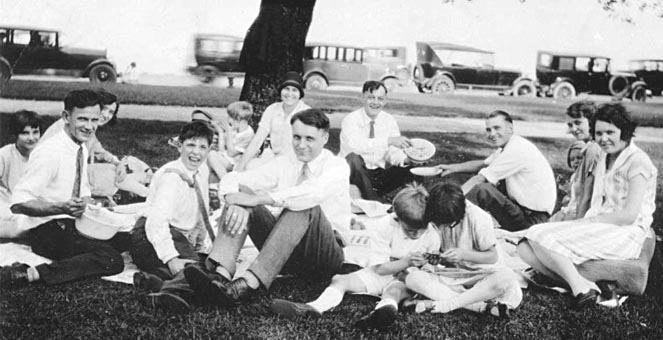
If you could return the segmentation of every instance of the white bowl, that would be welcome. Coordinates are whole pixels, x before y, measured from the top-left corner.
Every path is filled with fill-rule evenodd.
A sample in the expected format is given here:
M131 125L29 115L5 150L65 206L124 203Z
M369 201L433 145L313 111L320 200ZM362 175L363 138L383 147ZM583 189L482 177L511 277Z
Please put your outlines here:
M436 176L442 173L442 170L438 168L434 167L419 167L415 168L411 168L410 171L413 174L419 176Z
M405 154L412 160L416 162L423 162L428 160L432 158L436 151L435 145L429 141L424 139L418 138L411 138L410 141L412 146L408 148L404 149Z
M89 205L81 217L77 218L75 222L76 229L83 235L90 238L102 240L107 240L111 238L128 223L126 215L114 213L107 209Z

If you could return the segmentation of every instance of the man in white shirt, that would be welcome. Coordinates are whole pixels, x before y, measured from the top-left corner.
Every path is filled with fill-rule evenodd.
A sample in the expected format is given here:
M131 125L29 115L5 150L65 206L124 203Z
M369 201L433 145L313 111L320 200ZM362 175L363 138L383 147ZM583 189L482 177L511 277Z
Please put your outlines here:
M153 175L146 202L147 207L136 223L132 236L132 245L131 254L137 267L143 271L134 274L134 284L138 289L147 291L154 307L176 310L189 310L192 293L185 279L182 271L187 264L200 262L199 253L207 253L211 247L211 239L214 235L209 222L209 189L208 180L210 171L206 163L214 133L205 121L195 121L184 126L178 137L180 158L164 165Z
M350 113L342 121L340 137L340 149L339 156L345 157L350 167L350 183L358 189L363 199L372 200L379 200L381 196L416 178L409 172L408 160L403 150L411 145L408 138L401 136L398 125L394 117L382 109L386 103L387 90L384 84L378 81L366 81L363 86L363 108Z
M486 132L489 142L498 148L494 153L484 160L478 160L461 163L437 165L442 171L441 175L445 176L452 173L467 172L476 174L462 185L463 192L469 200L491 214L499 223L502 228L511 231L523 230L532 225L545 222L549 219L556 202L556 185L552 169L546 158L533 143L513 133L513 122L511 116L506 112L498 110L489 114L486 120Z
M275 277L283 270L295 274L304 274L316 276L330 276L339 271L344 259L343 250L336 240L335 230L342 234L350 225L349 169L346 161L323 148L328 141L329 120L320 110L308 109L294 115L291 119L293 135L292 141L296 159L289 155L282 155L259 167L239 173L233 171L221 179L218 194L223 195L227 209L221 218L219 232L205 266L187 266L184 271L187 281L199 295L219 305L232 305L264 288L269 289ZM237 256L248 234L261 252L243 275L234 278ZM277 208L276 215L272 214L265 206Z
M87 163L88 151L85 144L94 134L101 118L101 107L99 97L93 90L77 90L69 92L64 100L65 108L61 115L65 123L64 128L45 143L40 143L31 154L26 171L14 188L11 198L11 211L16 214L19 228L28 231L28 239L34 253L55 260L51 263L31 267L25 264L17 264L3 268L0 272L0 285L21 286L40 280L50 285L66 282L89 276L101 276L117 274L123 270L124 263L119 251L121 247L128 246L128 234L122 232L109 241L94 240L79 234L75 227L74 218L82 215L91 199L91 195L87 174Z

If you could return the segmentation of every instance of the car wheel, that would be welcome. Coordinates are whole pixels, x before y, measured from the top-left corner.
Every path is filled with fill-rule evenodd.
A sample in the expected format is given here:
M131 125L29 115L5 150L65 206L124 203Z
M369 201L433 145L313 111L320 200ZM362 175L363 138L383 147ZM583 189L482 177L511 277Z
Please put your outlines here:
M89 76L90 81L94 83L106 82L110 82L112 83L116 82L116 73L113 67L109 65L105 64L101 64L93 67L90 71Z
M455 85L453 81L450 77L446 76L441 76L436 79L433 83L431 87L432 93L437 95L444 94L452 93L455 89Z
M397 91L399 87L399 83L398 79L394 78L387 78L382 81L387 89L388 93L392 93Z
M574 87L571 83L567 82L561 82L554 86L553 91L553 98L558 99L562 99L571 98L575 97L576 93L576 91Z
M213 66L208 65L204 65L196 68L195 73L201 83L208 84L213 83L216 78L217 78L219 73L217 68Z
M644 86L637 86L632 90L630 98L634 102L645 102L647 97L646 90Z
M623 97L628 92L629 88L629 82L627 78L619 75L615 75L609 80L608 87L611 95L617 97Z
M516 96L531 97L535 97L536 95L536 88L533 82L528 80L521 80L514 85L513 91L513 95Z
M328 86L328 84L324 77L318 74L315 74L308 76L305 82L305 89L320 90L325 90Z

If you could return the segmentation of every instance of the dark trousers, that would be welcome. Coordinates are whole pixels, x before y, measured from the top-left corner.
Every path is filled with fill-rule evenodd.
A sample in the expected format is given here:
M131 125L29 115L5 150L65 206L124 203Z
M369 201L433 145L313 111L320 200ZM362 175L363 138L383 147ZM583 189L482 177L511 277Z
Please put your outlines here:
M46 284L52 285L67 282L86 277L95 277L119 274L124 268L124 262L120 252L128 250L130 242L130 233L118 233L112 239L105 241L87 238L79 233L75 228L75 221L71 219L56 219L47 222L29 231L28 240L33 252L41 256L54 260L51 264L41 264L36 267L40 277Z
M466 198L470 201L491 214L498 222L503 229L511 231L516 231L525 229L535 224L547 222L550 216L547 212L534 211L520 205L506 195L506 189L504 185L496 186L490 183L483 183L475 186L467 193Z
M371 170L367 169L363 158L355 153L349 153L345 158L350 167L350 184L355 185L360 190L362 197L367 200L381 200L380 196L393 190L407 183L421 179L410 173L410 167L406 167L392 166L385 169L379 168Z
M131 253L133 261L140 270L157 276L165 282L161 289L176 293L189 300L193 292L190 288L183 274L183 270L173 275L167 265L162 262L157 255L153 246L147 238L145 230L146 217L141 217L137 221L132 234L132 240ZM197 262L201 261L200 256L182 233L171 227L170 231L173 242L180 258L193 260Z
M248 234L260 252L253 263L247 269L256 276L264 287L269 289L274 279L282 270L288 273L321 277L330 276L338 272L345 258L341 247L336 241L332 227L319 206L300 211L284 210L277 220L264 206L250 208L249 226L248 231L238 235L219 234L208 257L215 261L234 275L236 268L236 260Z

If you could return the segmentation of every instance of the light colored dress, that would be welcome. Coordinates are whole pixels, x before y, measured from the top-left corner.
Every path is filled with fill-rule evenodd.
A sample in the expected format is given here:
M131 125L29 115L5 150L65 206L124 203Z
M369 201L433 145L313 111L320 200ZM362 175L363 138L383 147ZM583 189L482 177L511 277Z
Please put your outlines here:
M657 170L646 153L632 142L619 155L610 169L606 169L606 154L602 151L596 167L591 207L584 217L590 217L605 214L624 209L627 203L626 199L629 189L629 180L637 176L643 176L647 184L642 205L635 221L632 225L619 226L614 224L598 222L594 223L581 222L577 220L539 224L531 227L526 234L526 238L536 242L545 248L569 258L577 265L589 260L607 259L616 260L634 259L639 257L644 240L652 236L650 226L653 220L653 213L656 207L655 203Z
M268 131L270 140L271 148L275 156L286 154L294 154L292 147L292 128L290 122L290 120L295 113L311 108L301 100L297 104L295 108L291 113L286 115L283 109L283 103L281 102L274 103L268 106L263 113L258 128L259 131L265 129Z
M28 157L22 156L14 144L10 144L0 148L0 229L14 229L16 224L13 213L9 210L12 190L18 182L20 178L27 168Z

